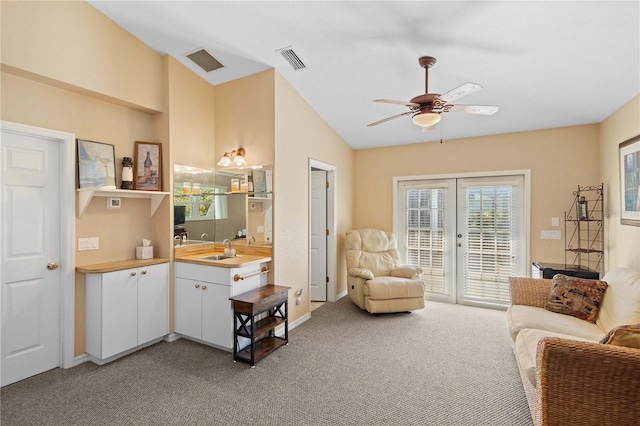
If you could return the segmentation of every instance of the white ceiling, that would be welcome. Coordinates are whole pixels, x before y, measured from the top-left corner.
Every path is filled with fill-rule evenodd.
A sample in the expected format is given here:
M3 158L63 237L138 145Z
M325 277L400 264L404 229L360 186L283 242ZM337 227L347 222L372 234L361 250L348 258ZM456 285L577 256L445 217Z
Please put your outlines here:
M640 91L640 1L608 1L488 1L376 1L287 1L90 1L96 8L160 53L170 54L214 85L274 67L352 148L358 149L595 123L599 123ZM449 111L434 130L423 132L407 115L371 128L365 125L383 118L407 111L407 107L371 102L377 97L405 101L424 93L424 71L418 64L418 57L433 56L438 60L429 73L429 93L443 93L466 82L480 83L484 89L455 102L462 104L499 105L500 111L490 117ZM204 47L226 67L207 74L184 56ZM296 72L276 50L290 45L308 68Z

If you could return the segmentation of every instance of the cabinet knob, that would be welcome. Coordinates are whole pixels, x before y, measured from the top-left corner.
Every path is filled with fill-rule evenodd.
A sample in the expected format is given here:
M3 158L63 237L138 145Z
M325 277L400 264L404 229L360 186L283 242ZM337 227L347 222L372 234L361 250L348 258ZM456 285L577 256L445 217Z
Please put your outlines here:
M206 290L207 288L208 287L203 285L202 288L202 290Z
M131 272L131 276L135 276L136 274L136 272Z
M200 287L200 285L199 284L195 284L195 287L196 289Z
M145 270L143 270L142 273L144 275L146 275L147 271Z

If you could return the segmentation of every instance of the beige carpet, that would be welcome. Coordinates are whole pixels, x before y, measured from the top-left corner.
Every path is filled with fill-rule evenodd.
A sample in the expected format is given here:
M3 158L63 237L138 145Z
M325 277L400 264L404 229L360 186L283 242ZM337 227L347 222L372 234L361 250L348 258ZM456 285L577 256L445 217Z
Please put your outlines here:
M360 310L345 298L335 303L327 303L313 312L311 319L290 332L290 344L277 350L252 369L246 363L233 363L231 354L182 339L172 343L163 342L101 367L89 362L68 370L57 369L3 388L1 392L1 422L3 426L22 425L450 425L528 425L532 423L512 352L503 312L428 301L424 310L406 314L371 315Z

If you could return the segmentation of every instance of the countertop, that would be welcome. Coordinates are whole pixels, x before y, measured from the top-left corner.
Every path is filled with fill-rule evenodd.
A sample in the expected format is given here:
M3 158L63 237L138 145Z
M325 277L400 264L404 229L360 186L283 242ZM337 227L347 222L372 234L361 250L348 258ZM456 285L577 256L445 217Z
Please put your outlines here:
M228 268L236 268L246 266L251 264L268 262L272 260L272 251L271 247L250 246L243 244L234 244L233 248L237 250L237 256L231 258L220 260L211 260L203 259L204 257L223 254L225 246L218 243L208 243L208 244L177 246L174 247L174 260L177 262L183 262L210 266L214 266Z
M203 257L219 254L224 254L221 252L212 252L205 254L200 254L182 255L174 257L176 262L181 262L197 264L209 266L213 266L229 268L238 268L252 264L268 262L272 260L270 256L258 255L252 255L242 254L231 258L220 260L215 260L203 259Z
M151 259L146 259L142 260L138 259L133 259L118 261L107 262L103 263L78 266L75 268L78 273L102 273L111 272L128 269L154 265L170 262L168 258L153 258Z

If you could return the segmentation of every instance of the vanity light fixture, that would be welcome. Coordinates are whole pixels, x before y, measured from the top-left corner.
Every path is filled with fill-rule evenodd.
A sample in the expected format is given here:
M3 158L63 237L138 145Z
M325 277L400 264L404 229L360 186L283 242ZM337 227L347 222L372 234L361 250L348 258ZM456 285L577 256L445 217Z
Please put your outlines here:
M227 167L234 165L238 167L246 166L247 164L245 157L245 152L244 148L239 148L230 152L225 152L217 164L218 166Z

